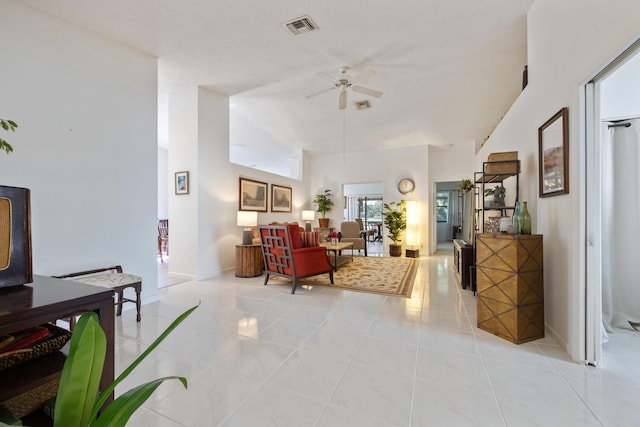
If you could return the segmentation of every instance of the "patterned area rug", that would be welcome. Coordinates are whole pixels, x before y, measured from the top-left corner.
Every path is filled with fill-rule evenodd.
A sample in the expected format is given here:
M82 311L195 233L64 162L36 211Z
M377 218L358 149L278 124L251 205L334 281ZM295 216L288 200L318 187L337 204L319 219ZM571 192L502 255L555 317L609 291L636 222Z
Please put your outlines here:
M352 263L350 257L345 262L338 266L338 271L334 273L334 284L331 285L328 273L299 280L298 285L319 285L355 291L373 293L384 295L410 297L416 275L419 259L395 257L372 257L354 256ZM290 283L289 280L273 276L270 280L286 281Z

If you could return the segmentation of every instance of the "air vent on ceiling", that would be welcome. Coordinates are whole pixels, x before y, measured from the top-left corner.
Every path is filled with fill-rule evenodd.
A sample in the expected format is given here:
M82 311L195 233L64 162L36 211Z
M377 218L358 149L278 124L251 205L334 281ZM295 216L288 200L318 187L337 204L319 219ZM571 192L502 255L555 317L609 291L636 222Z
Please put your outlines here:
M285 24L288 29L295 35L299 35L314 31L318 29L317 25L313 21L309 16L304 16L299 18L298 18Z
M357 110L363 110L367 109L371 107L369 101L367 100L363 100L361 101L356 101L355 104Z

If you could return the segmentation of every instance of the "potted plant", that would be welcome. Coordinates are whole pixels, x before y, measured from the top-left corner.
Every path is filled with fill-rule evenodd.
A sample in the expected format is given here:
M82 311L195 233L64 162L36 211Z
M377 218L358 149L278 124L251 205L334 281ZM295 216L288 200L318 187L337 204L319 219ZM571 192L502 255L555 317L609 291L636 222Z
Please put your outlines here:
M6 131L10 131L15 132L15 130L18 126L14 121L10 120L0 119L0 126ZM7 141L0 137L0 150L4 150L8 154L13 151L12 147Z
M505 203L506 189L503 185L498 185L493 188L488 188L484 190L485 197L489 196L493 196L493 201L489 203L485 202L485 207L504 207Z
M459 186L459 190L463 195L467 193L472 190L474 186L473 182L469 179L462 179L460 182Z
M96 312L86 312L80 318L73 331L68 356L64 364L57 396L55 401L54 426L77 427L98 426L123 427L134 413L165 380L179 380L186 389L187 381L184 377L170 376L157 379L138 386L122 394L104 408L103 405L119 383L137 366L185 319L199 306L195 306L183 313L128 367L120 375L106 390L99 390L106 350L106 340L104 332L100 326ZM6 426L0 421L0 426Z
M402 255L401 235L406 229L407 225L406 218L406 200L402 200L399 202L384 203L383 221L388 231L388 236L393 243L389 244L389 255L397 257Z
M316 194L314 202L317 206L317 210L322 216L319 221L320 228L328 228L329 219L325 217L327 212L329 212L334 204L333 200L333 196L330 189L326 189L323 193Z

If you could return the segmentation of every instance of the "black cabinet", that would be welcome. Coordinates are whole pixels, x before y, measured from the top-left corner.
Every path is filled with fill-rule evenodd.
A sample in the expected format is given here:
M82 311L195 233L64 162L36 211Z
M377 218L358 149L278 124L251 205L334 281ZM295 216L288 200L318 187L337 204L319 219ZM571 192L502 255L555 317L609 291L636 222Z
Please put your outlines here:
M454 260L453 267L455 276L458 283L465 289L471 284L470 276L470 267L474 264L473 246L465 241L463 240L455 239L453 240L454 252Z

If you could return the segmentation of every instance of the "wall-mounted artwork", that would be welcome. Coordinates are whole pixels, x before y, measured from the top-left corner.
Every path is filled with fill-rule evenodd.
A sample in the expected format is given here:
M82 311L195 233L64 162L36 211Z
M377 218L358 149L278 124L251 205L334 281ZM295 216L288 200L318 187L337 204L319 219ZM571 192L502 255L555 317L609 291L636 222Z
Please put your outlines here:
M267 212L267 196L268 184L264 182L243 178L239 178L239 210L244 211L252 211Z
M189 171L183 171L181 172L175 172L175 194L178 195L185 194L189 194Z
M569 194L569 184L568 167L569 163L568 152L568 110L565 106L540 127L538 131L539 147L539 197L547 197L565 194Z
M273 212L292 212L292 188L278 185L272 184L272 194L271 203L272 201L271 210Z

